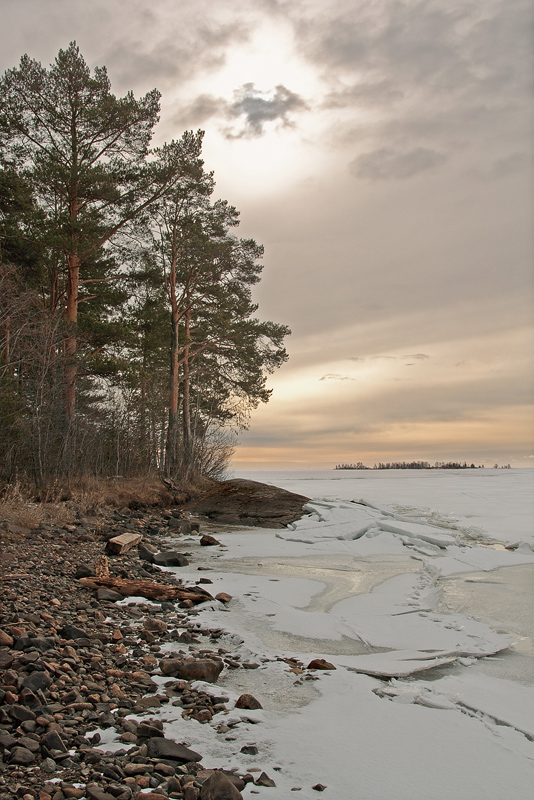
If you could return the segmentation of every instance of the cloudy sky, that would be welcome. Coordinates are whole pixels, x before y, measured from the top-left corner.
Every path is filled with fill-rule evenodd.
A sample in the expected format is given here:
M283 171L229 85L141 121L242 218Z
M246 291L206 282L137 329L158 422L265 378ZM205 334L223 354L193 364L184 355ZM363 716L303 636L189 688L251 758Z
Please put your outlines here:
M205 129L205 162L217 179L216 193L241 209L241 235L254 237L266 247L264 276L257 293L261 317L290 325L289 362L270 379L273 399L255 412L234 459L239 467L327 467L339 462L455 458L533 467L533 202L532 3L525 0L143 0L0 0L0 68L14 67L24 52L47 64L75 38L90 66L107 65L115 94L133 89L137 96L156 86L164 95L156 143L179 137L185 128Z

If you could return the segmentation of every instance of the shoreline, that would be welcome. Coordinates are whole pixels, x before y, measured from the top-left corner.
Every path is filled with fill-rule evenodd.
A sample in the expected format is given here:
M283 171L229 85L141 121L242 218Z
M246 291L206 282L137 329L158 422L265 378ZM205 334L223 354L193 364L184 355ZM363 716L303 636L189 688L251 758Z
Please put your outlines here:
M67 770L41 776L52 800L65 778L63 797L84 797L92 783L104 790L121 786L133 796L198 798L213 769L226 770L244 797L300 797L311 800L322 786L325 798L353 800L353 770L370 800L423 800L424 795L443 800L465 791L475 800L487 797L489 785L500 792L511 786L518 800L530 796L532 742L526 709L532 701L532 689L476 667L499 662L483 656L507 646L502 636L458 613L439 614L429 593L440 571L446 577L498 574L499 566L533 564L534 553L484 547L462 533L462 523L454 529L414 522L414 498L410 523L386 515L378 507L325 497L311 502L307 517L283 529L244 528L201 521L201 532L220 538L220 545L201 546L197 534L172 535L169 526L172 512L148 511L115 516L114 527L145 530L145 542L172 546L191 563L157 572L134 551L109 558L113 573L150 571L152 578L172 586L173 577L235 598L226 602L212 601L187 609L173 603L153 605L144 600L131 607L96 601L88 590L73 586L72 573L82 551L92 558L102 554L112 520L106 534L81 523L71 531L43 531L33 534L51 573L61 573L59 606L50 606L57 584L41 585L34 601L48 604L38 623L56 631L69 615L96 640L57 640L60 687L43 689L59 695L58 702L73 691L81 695L52 715L71 751L83 757ZM310 567L322 560L323 576L331 558L344 570L402 555L428 565L418 572L390 575L377 584L367 577L366 591L312 607L325 593L318 574L300 578L295 559ZM161 671L171 650L180 657L223 663L223 671L217 681L189 681ZM148 741L161 735L202 755L202 763L158 760L148 753ZM13 765L9 746L0 779L10 777L10 792L31 776L32 765ZM9 625L39 628L24 597L28 573L13 594L21 619ZM324 643L355 639L357 634L373 648L365 655L329 652ZM33 665L52 661L45 653L26 663L19 656L18 679L34 672ZM417 658L434 647L434 671L417 674ZM253 695L264 708L235 708L240 694ZM357 531L361 514L374 523L361 537L347 538L347 531ZM19 555L32 563L32 550L22 542L12 542ZM437 537L440 546L413 539L415 530ZM307 669L311 659L327 657L330 669ZM295 646L298 632L315 650L304 652ZM78 737L100 735L103 741L83 743L71 733L76 728ZM109 712L118 725L100 726L100 715ZM278 640L269 642L261 635L267 624ZM260 566L249 572L233 572L246 562ZM359 753L355 764L347 755L348 745ZM455 772L443 773L444 763L457 765ZM398 649L411 636L411 651ZM106 677L100 685L86 676ZM408 774L405 765L418 754ZM37 728L37 739L50 731ZM316 638L323 628L329 638Z

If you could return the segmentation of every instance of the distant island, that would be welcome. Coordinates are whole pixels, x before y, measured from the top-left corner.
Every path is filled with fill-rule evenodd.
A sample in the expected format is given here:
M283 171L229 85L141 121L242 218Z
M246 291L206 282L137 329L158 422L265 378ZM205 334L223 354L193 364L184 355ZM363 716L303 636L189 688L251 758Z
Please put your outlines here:
M433 465L426 461L402 461L400 462L379 462L372 467L368 467L361 462L354 464L339 464L334 467L335 470L364 470L411 469L475 469L484 468L484 465L476 465L473 463L451 461L445 462L435 462ZM510 469L510 463L500 468ZM496 463L493 468L499 468Z

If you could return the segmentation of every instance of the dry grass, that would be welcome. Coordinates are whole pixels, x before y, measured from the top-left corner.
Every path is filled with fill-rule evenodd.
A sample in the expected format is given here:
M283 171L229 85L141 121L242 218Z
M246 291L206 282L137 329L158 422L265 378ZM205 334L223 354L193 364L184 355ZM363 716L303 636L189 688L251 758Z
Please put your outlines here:
M96 478L92 476L80 476L67 482L54 482L36 497L34 490L19 483L9 484L0 494L0 523L7 522L33 529L42 524L50 524L60 526L73 522L78 514L93 516L99 514L99 509L112 508L125 508L136 509L144 507L155 507L181 505L187 500L200 494L208 482L202 480L185 487L166 487L156 474L141 477L129 478Z
M146 506L153 506L172 505L175 501L175 496L162 483L157 476L151 476L131 478L119 478L99 479L89 476L84 476L72 481L68 490L63 492L63 496L80 509L88 513L92 510L104 507L120 508L125 507L134 509Z
M0 500L0 521L14 524L25 528L34 529L43 524L62 526L73 521L76 512L64 503L56 502L36 502L19 483L8 485L4 491Z

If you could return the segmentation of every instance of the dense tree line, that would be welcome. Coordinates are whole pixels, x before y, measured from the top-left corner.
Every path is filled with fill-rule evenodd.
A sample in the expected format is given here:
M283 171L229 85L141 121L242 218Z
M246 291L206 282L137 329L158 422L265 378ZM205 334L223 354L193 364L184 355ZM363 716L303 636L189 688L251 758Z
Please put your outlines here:
M258 320L250 289L260 280L262 248L254 240L237 238L238 212L225 201L213 201L214 180L201 161L202 132L185 132L180 139L151 149L151 138L159 116L160 96L156 89L137 101L131 92L119 99L113 95L105 68L89 69L74 42L47 68L26 56L0 80L0 412L1 476L8 480L21 473L31 475L39 486L63 476L88 472L98 475L131 475L154 468L173 479L188 479L200 474L217 474L227 458L230 445L226 431L244 426L251 409L270 398L265 377L288 358L282 342L289 331L284 325Z
M334 469L339 470L367 470L372 469L376 470L393 469L463 469L480 468L480 464L478 467L473 463L451 461L445 462L435 462L433 465L426 461L378 462L371 467L365 466L361 461L354 464L340 464L335 466Z

